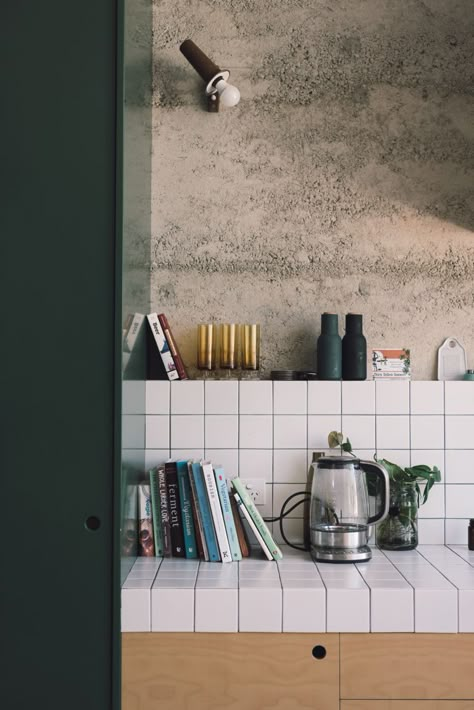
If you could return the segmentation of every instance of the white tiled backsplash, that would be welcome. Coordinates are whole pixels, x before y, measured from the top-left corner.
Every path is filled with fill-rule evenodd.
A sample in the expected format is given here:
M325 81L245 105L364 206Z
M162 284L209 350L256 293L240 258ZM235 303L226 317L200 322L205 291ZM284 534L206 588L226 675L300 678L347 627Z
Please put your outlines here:
M430 492L428 503L419 509L419 538L421 544L466 544L468 519L474 516L474 382L465 381L442 382L434 381L295 382L247 381L193 381L168 382L164 381L130 381L124 383L123 402L123 437L124 461L146 470L169 458L206 458L223 465L228 477L260 478L266 481L266 504L260 509L264 516L278 515L284 499L294 492L303 490L313 450L327 450L327 435L332 430L341 431L350 438L356 454L370 460L374 454L402 465L425 464L441 468L442 480ZM286 519L284 528L290 541L302 541L302 506ZM274 525L275 538L281 542L278 525Z

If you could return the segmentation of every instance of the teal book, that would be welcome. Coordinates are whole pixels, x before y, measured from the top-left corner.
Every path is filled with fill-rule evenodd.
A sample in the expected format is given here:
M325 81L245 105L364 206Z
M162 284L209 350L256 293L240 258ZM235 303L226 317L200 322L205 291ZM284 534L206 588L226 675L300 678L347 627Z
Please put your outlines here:
M242 502L252 519L261 536L268 548L274 560L282 559L283 555L280 549L275 542L267 526L245 488L244 484L240 478L238 477L232 479L232 484L235 490L238 494Z
M222 466L216 466L214 470L217 488L221 506L229 544L233 560L240 561L242 556L236 530L225 475Z
M198 555L193 517L191 493L187 461L183 460L177 460L177 468L179 495L181 507L185 552L186 559L196 559Z
M220 561L220 557L210 506L202 470L200 463L194 462L192 465L192 474L194 481L197 497L197 502L200 510L202 523L209 557L209 561L214 562Z
M152 517L155 546L155 557L163 557L163 537L162 528L161 509L159 489L158 474L157 469L152 469L149 471L151 498Z

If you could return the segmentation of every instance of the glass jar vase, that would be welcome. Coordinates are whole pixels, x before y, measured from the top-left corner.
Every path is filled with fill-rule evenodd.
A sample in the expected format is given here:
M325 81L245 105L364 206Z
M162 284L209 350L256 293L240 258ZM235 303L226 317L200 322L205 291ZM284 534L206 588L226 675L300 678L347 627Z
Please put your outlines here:
M390 499L388 516L377 526L376 535L376 543L380 548L390 550L410 550L416 548L418 544L418 497L415 482L396 482L390 481Z

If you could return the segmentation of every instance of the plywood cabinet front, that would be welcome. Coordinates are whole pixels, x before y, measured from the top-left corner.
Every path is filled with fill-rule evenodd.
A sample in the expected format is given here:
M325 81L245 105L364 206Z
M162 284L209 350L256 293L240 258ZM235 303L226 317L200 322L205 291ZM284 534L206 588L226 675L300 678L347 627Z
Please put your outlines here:
M369 704L368 699L407 699L453 700L451 704L438 706L433 702L420 706L420 710L457 710L474 709L474 634L341 634L341 699L364 699L363 710L412 710L411 705ZM342 710L359 710L362 706L341 704ZM461 703L455 704L457 700L470 700L471 704ZM413 708L418 708L415 702Z
M339 638L337 634L271 634L139 633L127 633L122 636L122 710L241 710L339 710ZM316 645L324 646L327 655L318 661L311 653Z
M474 710L474 701L462 700L366 700L342 700L340 710Z

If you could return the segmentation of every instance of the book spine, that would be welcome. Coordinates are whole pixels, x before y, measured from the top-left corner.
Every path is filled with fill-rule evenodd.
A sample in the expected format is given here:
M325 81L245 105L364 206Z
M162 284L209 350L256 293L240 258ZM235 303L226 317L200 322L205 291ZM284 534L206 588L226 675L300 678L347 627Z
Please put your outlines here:
M162 361L169 380L174 380L179 379L179 375L162 328L156 313L151 313L147 315L147 319Z
M240 561L242 556L233 517L226 479L222 467L216 467L214 470L219 497L229 544L233 560Z
M205 538L200 510L198 503L196 490L192 468L192 463L188 461L188 470L191 493L193 514L194 518L196 539L198 552L200 558L209 561L209 555Z
M180 379L189 379L176 342L173 336L166 317L164 314L159 314L158 317L169 346L174 361L179 375Z
M176 462L167 462L165 465L165 473L171 533L172 553L173 557L185 557L184 534L181 514L179 494L177 469Z
M200 510L204 534L209 556L209 561L213 562L221 560L218 548L216 534L214 529L211 511L200 463L192 463L192 470L196 488L198 505Z
M238 539L242 557L249 557L249 545L244 527L240 516L239 511L236 500L232 494L229 495L233 517Z
M131 353L137 340L141 327L144 321L145 315L138 313L132 314L131 320L124 339L123 347L124 351ZM127 327L128 319L126 325Z
M232 562L232 556L226 532L225 524L221 507L214 473L211 462L206 461L202 463L202 469L207 491L218 544L222 561L224 563Z
M276 544L267 526L249 495L246 491L244 486L240 478L238 477L232 479L232 484L247 509L273 557L276 560L282 559L283 555L280 549Z
M169 515L167 493L166 479L164 466L160 466L157 471L159 492L163 541L163 557L171 557L172 552L171 541L171 533Z
M268 560L273 561L273 557L271 553L254 522L249 512L238 494L239 493L234 493L234 497L240 510L241 510L249 525Z
M150 493L150 488L149 484L141 483L138 489L138 497L139 537L139 556L143 556L150 557L154 556L154 547L153 532L152 515Z
M155 549L155 556L159 557L163 556L163 540L160 503L158 478L156 468L149 471L150 483L150 490L153 526Z
M181 507L181 513L183 525L185 552L186 559L197 559L197 549L194 525L192 509L192 503L187 461L177 461L177 469L179 492Z

